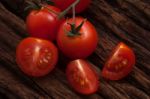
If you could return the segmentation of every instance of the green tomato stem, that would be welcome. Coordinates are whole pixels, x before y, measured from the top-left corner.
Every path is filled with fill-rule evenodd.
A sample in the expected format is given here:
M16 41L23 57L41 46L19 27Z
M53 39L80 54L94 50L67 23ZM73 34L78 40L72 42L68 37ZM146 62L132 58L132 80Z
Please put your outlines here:
M66 15L71 8L76 6L80 1L81 0L77 0L73 3L67 8L62 12L59 14L58 18L60 19Z
M76 15L75 10L75 4L72 8L73 16L73 24L75 24L75 13Z

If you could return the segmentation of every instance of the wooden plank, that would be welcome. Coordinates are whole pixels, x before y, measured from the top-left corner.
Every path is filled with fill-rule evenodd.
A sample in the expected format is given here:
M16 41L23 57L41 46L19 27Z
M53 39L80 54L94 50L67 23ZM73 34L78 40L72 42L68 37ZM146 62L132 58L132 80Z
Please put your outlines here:
M64 69L65 71L65 66L61 66L63 62L60 59L61 64L58 64L57 68L51 73L45 77L41 78L35 78L29 77L23 74L19 69L15 61L15 51L16 47L21 40L27 36L28 36L26 30L25 24L23 18L24 14L23 8L28 5L27 2L29 0L17 0L13 1L7 0L2 0L3 5L0 2L0 73L4 74L0 76L0 96L11 98L21 98L25 99L29 97L29 98L34 99L38 98L40 99L44 98L45 99L63 99L61 98L68 99L79 99L83 98L90 99L101 99L105 98L110 99L138 99L136 98L143 99L149 99L150 93L150 69L149 65L150 63L149 59L150 55L150 47L149 45L150 41L149 15L148 13L149 9L142 9L140 5L143 4L150 5L146 4L144 0L138 0L138 5L134 4L134 8L132 3L132 2L128 0L124 1L114 0L117 2L113 3L109 2L109 0L93 0L91 6L81 15L87 17L94 24L96 24L96 28L99 34L99 41L98 46L95 52L88 59L95 68L99 74L100 74L102 67L104 63L111 51L116 45L118 42L122 41L126 43L133 48L136 54L137 61L132 73L127 77L119 81L107 81L103 79L100 75L100 87L97 93L87 96L81 95L77 93L69 86L65 76ZM128 9L129 15L123 10ZM139 11L133 15L132 13L133 11ZM138 16L134 21L133 16ZM146 16L146 17L142 15L143 12ZM131 11L130 8L133 8ZM139 24L142 23L142 25Z

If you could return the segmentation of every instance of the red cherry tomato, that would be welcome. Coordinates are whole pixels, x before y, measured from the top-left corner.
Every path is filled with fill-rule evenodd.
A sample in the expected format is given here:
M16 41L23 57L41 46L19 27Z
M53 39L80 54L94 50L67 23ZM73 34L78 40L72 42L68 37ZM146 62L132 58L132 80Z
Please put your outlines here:
M107 79L114 80L119 80L128 75L131 71L135 63L135 56L133 50L128 47L128 46L121 42L121 44L120 42L117 46L112 52L102 71L102 76Z
M53 1L57 7L61 9L62 10L64 10L73 3L76 1L74 0L53 0ZM79 13L85 10L89 5L91 1L92 0L79 0L81 1L77 4L76 9L76 13Z
M58 46L60 49L64 54L66 56L72 59L85 58L89 56L96 48L98 41L98 37L97 32L95 28L90 22L86 20L83 24L80 30L79 31L80 35L69 36L69 34L68 36L70 29L71 31L71 26L67 23L72 23L73 21L72 17L71 19L69 19L62 23L62 24L59 29L57 37L57 42ZM82 23L84 19L81 17L76 17L75 20L75 25L78 26Z
M91 68L91 65L87 62L81 59L76 59L78 60L71 61L68 65L66 71L67 78L70 84L75 90L76 91L82 94L91 94L97 91L98 89L98 76L95 71Z
M47 74L54 69L55 66L57 62L58 58L58 53L57 48L52 44L54 43L49 42L49 41L36 38L28 37L30 38L27 38L22 41L21 42L18 46L17 48L16 55L16 59L19 66L22 71L26 74L30 76L38 77L43 76Z
M63 19L58 19L58 15L56 15L60 13L60 9L57 8L53 6L47 5L46 4L44 8L43 6L40 10L36 10L30 11L32 12L28 15L26 20L27 28L28 31L31 36L45 39L48 39L52 41L56 39L57 31ZM49 11L48 9L52 10L53 11ZM54 12L56 13L53 13Z

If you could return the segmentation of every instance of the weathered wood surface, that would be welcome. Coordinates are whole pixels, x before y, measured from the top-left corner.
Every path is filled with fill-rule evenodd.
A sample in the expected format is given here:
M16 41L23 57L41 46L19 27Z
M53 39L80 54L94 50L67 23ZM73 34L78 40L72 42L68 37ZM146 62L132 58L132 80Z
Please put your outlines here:
M103 79L100 75L100 87L97 93L87 96L81 95L75 92L71 89L66 80L64 71L66 66L62 66L64 62L59 63L54 71L45 77L39 78L35 78L29 77L23 74L19 69L15 61L15 50L17 45L21 40L27 36L24 20L25 16L23 8L28 5L27 2L29 0L1 0L0 5L0 99L36 99L83 99L81 98L90 99L150 99L150 60L149 62L150 56L150 1L146 0L93 0L90 7L81 15L87 18L95 25L97 30L99 34L99 42L96 51L88 59L93 65L100 74L101 70L104 63L112 49L118 42L123 41L134 49L136 56L137 61L133 70L131 74L127 77L122 80L118 81L107 81Z

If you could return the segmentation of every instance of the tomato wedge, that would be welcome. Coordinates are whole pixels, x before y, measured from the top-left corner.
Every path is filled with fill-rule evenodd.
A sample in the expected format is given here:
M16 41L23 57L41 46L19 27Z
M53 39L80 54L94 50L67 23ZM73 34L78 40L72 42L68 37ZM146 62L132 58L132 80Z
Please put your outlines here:
M43 76L47 74L54 69L55 66L57 62L58 58L58 53L57 49L54 45L54 44L46 40L30 37L29 37L25 39L18 45L16 53L16 59L20 69L26 74L30 76L38 77Z
M68 65L66 71L66 75L69 82L72 87L78 92L82 94L91 94L97 91L98 87L98 76L94 70L92 69L90 64L86 61L81 59L76 59L78 60L71 61Z
M107 79L112 80L119 80L125 77L131 72L133 67L135 63L135 56L133 50L130 48L125 44L121 42L121 43L118 44L115 48L110 55L110 56L105 64L105 65L102 71L102 76Z

